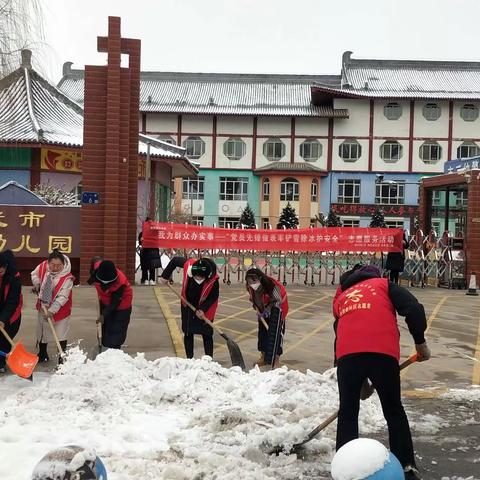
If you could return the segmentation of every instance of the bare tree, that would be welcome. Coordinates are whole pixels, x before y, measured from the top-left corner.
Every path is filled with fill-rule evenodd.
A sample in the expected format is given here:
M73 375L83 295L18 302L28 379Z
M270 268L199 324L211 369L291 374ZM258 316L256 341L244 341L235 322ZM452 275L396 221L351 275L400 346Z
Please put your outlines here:
M6 75L17 68L19 64L19 52L23 49L27 48L31 49L39 45L39 43L43 38L43 16L41 4L41 0L0 0L0 78Z

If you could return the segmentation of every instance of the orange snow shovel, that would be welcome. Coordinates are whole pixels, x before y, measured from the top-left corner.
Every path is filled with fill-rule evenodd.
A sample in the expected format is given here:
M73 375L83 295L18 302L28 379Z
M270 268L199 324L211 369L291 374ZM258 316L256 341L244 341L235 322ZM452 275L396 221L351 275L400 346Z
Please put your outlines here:
M33 371L38 361L38 356L27 351L21 342L15 344L4 328L0 326L0 330L11 345L12 349L10 353L0 352L0 353L6 357L7 364L11 371L20 377L33 381Z

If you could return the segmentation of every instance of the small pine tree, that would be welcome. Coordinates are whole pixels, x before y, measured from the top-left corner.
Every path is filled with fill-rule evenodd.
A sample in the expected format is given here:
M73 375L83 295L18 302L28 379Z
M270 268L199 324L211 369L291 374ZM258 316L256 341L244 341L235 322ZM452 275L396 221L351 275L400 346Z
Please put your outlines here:
M339 216L331 209L326 220L326 226L329 227L342 227L343 225L341 220Z
M237 228L254 229L256 228L255 220L255 216L254 213L250 207L248 203L247 205L243 210L241 214Z
M386 228L387 226L385 222L383 210L381 210L378 206L373 214L371 221L369 226L373 228Z
M290 205L289 201L284 208L280 216L279 221L277 225L277 229L283 229L285 226L285 229L294 229L298 227L299 221L294 208Z
M316 215L316 220L320 225L322 227L326 227L327 225L327 219L324 214L325 213L321 212L320 213Z

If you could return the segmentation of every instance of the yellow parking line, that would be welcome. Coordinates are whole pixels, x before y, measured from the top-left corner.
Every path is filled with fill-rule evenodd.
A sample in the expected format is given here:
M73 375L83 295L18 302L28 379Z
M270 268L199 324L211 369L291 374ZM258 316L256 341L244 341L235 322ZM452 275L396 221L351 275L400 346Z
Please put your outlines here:
M478 327L477 340L475 351L473 357L479 361L475 362L474 362L472 378L472 385L480 385L480 314L478 317L479 323Z
M154 287L154 291L159 305L166 322L177 357L186 358L186 354L183 341L183 336L178 325L176 320L163 296L161 289L157 287Z
M284 354L285 354L291 351L306 340L310 338L321 330L328 325L332 325L332 320L330 319L322 323L309 333L304 336L299 340L289 347L284 350Z

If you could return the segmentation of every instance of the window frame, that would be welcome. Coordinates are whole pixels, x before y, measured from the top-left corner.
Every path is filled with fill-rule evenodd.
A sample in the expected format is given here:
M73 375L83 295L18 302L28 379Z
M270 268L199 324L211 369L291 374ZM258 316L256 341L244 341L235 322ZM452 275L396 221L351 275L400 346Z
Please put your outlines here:
M384 184L375 184L375 204L386 205L405 205L405 180L396 180L394 184ZM391 193L395 188L397 192L394 197ZM401 195L399 195L398 191L401 191ZM388 194L383 193L387 190Z
M323 147L320 141L314 138L309 138L311 139L306 139L300 144L299 149L300 156L307 162L314 162L318 160L322 155L323 151ZM317 155L311 155L312 148L314 145L317 149ZM305 155L305 151L306 147L310 147L310 155Z
M442 114L442 110L441 106L437 103L433 102L428 102L423 106L422 113L424 118L428 121L436 121L440 118Z
M476 121L479 117L479 110L478 106L472 103L467 103L462 105L460 109L460 116L464 121L468 122L472 122ZM473 114L471 113L466 114L468 113L466 112L473 112Z
M248 201L248 177L219 177L219 200L226 201ZM240 192L237 192L237 187L239 187ZM227 191L230 189L233 191L231 192Z
M351 217L343 217L341 216L340 218L342 222L342 226L345 227L359 227L360 225L360 218L358 217L353 218Z
M157 140L167 143L167 144L176 146L176 141L172 136L168 135L159 135L155 138L157 138Z
M262 217L261 220L262 229L266 229L266 230L270 229L270 221L269 217Z
M361 184L361 180L357 179L338 179L337 186L337 203L348 204L360 204ZM345 191L345 187L352 187L353 191L352 190L352 195L346 195ZM346 201L344 200L351 197L352 201ZM358 188L358 196L356 194L357 186ZM340 190L342 190L342 195L340 194Z
M318 195L319 187L318 180L314 178L315 179L312 179L310 187L310 202L314 202L317 203L318 201Z
M457 158L461 159L462 158L469 158L473 157L478 156L480 155L480 149L479 145L475 142L471 141L464 141L462 144L457 147ZM475 154L471 155L466 155L468 156L461 155L461 149L463 149L464 148L471 150L469 149L474 148L476 149Z
M186 150L185 156L190 159L198 159L202 157L205 153L205 141L201 137L197 136L188 136L183 142L183 146ZM194 149L193 154L188 154L190 143L193 143L193 147ZM196 151L198 145L200 145L200 153Z
M205 190L205 179L204 175L199 177L192 178L184 177L182 179L182 200L204 200ZM185 190L185 186L187 186L187 190Z
M434 164L441 160L442 154L442 148L440 144L438 142L434 141L426 141L420 146L419 151L419 155L422 161L427 164ZM434 159L431 158L432 149L433 148L437 148L438 150L438 158ZM430 158L425 158L425 151L428 147L429 154L428 155Z
M384 105L384 116L389 120L394 121L400 119L403 114L403 109L402 105L397 102L390 102ZM396 108L397 112L398 113L394 113Z
M269 201L270 193L270 182L269 178L264 178L262 182L262 201Z
M235 161L242 159L246 154L246 144L241 137L230 137L224 142L223 147L223 152L225 156L230 160ZM230 144L234 144L234 155L228 155L228 149ZM241 152L239 153L236 152L236 149L239 144L241 147Z
M286 152L286 147L284 142L278 137L271 137L265 141L263 145L263 154L267 160L272 161L279 161L285 156ZM277 145L280 149L280 156L275 156ZM272 146L274 155L269 155L269 150Z
M385 162L390 163L395 163L402 158L403 154L403 145L396 140L386 140L380 147L380 156ZM397 156L392 155L393 148L397 148L398 150ZM389 155L385 155L388 151Z
M360 159L362 154L362 147L360 143L355 139L351 140L344 140L339 146L339 153L338 151L339 156L343 161L350 162L354 162ZM352 151L354 147L357 151L358 156L352 156ZM348 149L348 156L344 156L346 146Z
M281 181L280 188L280 201L292 202L299 201L299 187L300 185L297 179L290 177ZM292 187L292 191L290 193L288 190L289 185Z
M218 227L221 228L228 228L227 226L228 222L231 225L229 229L233 229L237 227L235 226L238 225L240 221L240 217L219 216L218 219Z

